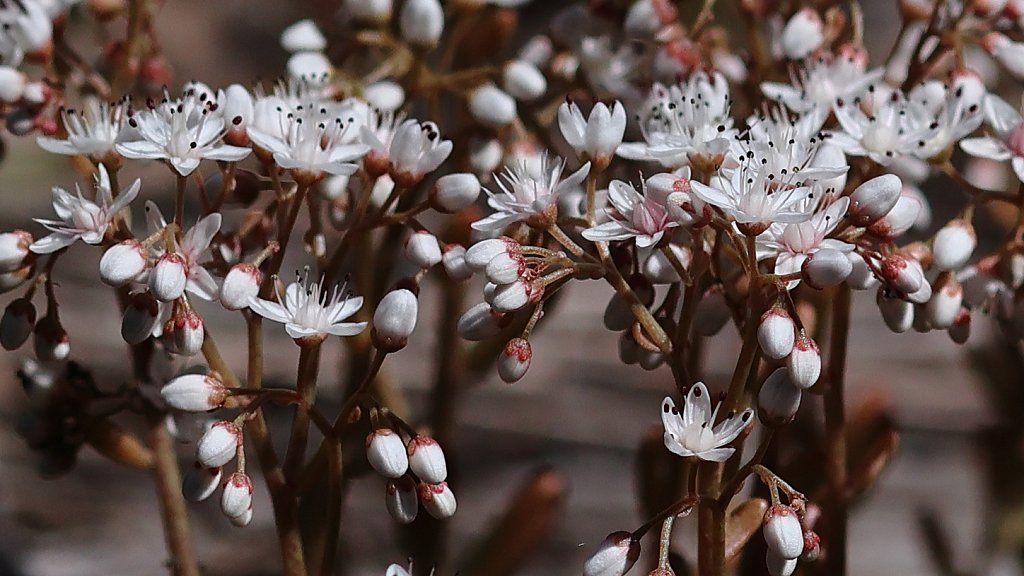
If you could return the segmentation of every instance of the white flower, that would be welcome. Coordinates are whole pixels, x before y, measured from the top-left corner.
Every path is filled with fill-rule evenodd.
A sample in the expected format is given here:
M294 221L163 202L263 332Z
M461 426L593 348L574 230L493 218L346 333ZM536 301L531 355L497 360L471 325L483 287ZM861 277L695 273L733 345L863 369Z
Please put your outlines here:
M563 180L561 177L565 164L564 158L553 162L544 154L540 159L540 167L533 171L525 161L506 167L502 174L496 174L494 180L500 189L500 193L485 189L488 196L488 205L497 212L472 224L473 229L484 231L498 231L517 221L528 221L539 218L544 219L550 216L552 211L557 209L557 199L562 193L579 185L588 175L590 168L589 162Z
M917 153L918 149L934 137L938 124L922 122L922 118L926 114L917 103L907 101L906 97L897 90L871 86L866 97L867 112L862 108L864 104L855 99L852 103L838 100L834 111L843 131L832 133L832 143L843 149L846 154L853 156L866 156L880 165L887 166L898 158Z
M397 564L392 564L387 568L385 576L410 576L410 572L403 568Z
M667 396L662 404L662 420L665 431L664 440L666 447L672 452L683 457L695 456L701 460L719 462L726 461L736 450L725 447L737 438L750 422L753 412L750 408L737 415L731 415L716 426L714 424L720 404L712 412L709 394L704 384L698 381L689 391L682 412L677 409L672 399Z
M827 236L833 232L845 216L850 201L848 197L843 197L833 202L820 204L809 220L803 222L786 224L775 224L757 238L757 256L759 260L776 257L774 274L783 275L799 271L804 261L811 255L821 249L833 249L845 253L854 250L854 245ZM795 280L790 284L790 288L798 284L800 280Z
M183 234L180 241L174 240L174 253L178 255L184 263L187 279L185 290L207 301L215 301L219 294L219 288L215 280L201 263L209 253L209 245L221 227L222 219L221 213L212 213L198 221L197 224ZM157 233L168 225L155 203L149 200L146 204L146 215L151 235ZM154 245L154 255L157 259L164 254L163 244L159 242Z
M792 84L765 82L761 84L761 89L767 98L781 102L793 111L802 112L817 108L829 109L839 100L847 101L863 93L869 85L879 80L885 72L881 67L866 72L867 54L861 49L845 46L835 55L825 54L810 61L795 73Z
M1021 113L996 95L990 93L985 100L985 114L987 122L995 134L983 137L967 138L960 141L960 146L964 151L973 156L1000 161L1009 160L1018 179L1024 182L1024 120Z
M981 106L986 97L984 85L975 73L964 73L957 76L949 87L942 86L940 91L934 94L927 94L927 86L933 86L938 81L928 82L911 92L908 96L917 106L910 107L910 112L915 115L910 119L919 129L924 128L928 130L928 137L919 141L915 155L923 159L930 158L948 150L950 146L978 128L984 119Z
M745 234L757 235L775 223L794 223L808 220L812 214L804 201L813 193L811 187L805 186L796 174L788 171L778 174L759 169L760 160L756 156L746 157L740 167L712 178L710 186L694 180L689 181L693 194L702 200L720 209L730 218L738 223Z
M579 157L589 159L602 168L608 164L622 140L626 124L625 110L620 102L616 101L611 108L600 102L594 105L589 116L585 117L575 102L568 101L560 105L558 112L558 121L560 130L567 143L574 149Z
M396 183L406 187L414 185L420 181L424 175L437 169L451 153L454 144L449 140L442 140L437 126L431 122L421 123L414 119L402 121L396 126L400 119L396 119L388 113L379 118L377 129L372 129L368 126L362 126L360 132L362 142L370 147L367 162L378 163L388 162L391 174Z
M33 252L41 254L51 253L68 246L80 239L87 244L95 245L101 242L107 229L121 211L137 196L141 183L138 179L126 190L122 191L115 200L112 195L110 180L106 168L101 164L98 168L95 202L85 199L76 185L76 196L58 187L53 188L53 206L59 220L35 219L52 233L34 242L30 247Z
M117 143L116 149L123 157L134 159L158 159L167 160L178 174L188 177L199 165L201 160L209 159L233 162L243 159L250 153L250 149L223 144L221 141L226 131L224 119L213 99L214 95L190 87L181 98L173 101L165 96L162 102L132 117L127 123L138 130L138 138Z
M323 280L319 283L308 283L308 270L305 278L299 278L288 286L283 299L277 291L277 302L254 297L250 302L250 308L259 315L273 321L285 324L286 332L295 340L309 337L322 338L328 335L349 336L360 333L366 326L365 322L342 322L362 306L363 297L349 297L344 288L335 287L331 293L322 287Z
M638 248L647 248L658 243L667 230L680 224L670 218L665 207L648 194L644 184L644 194L639 193L632 185L622 181L615 180L610 183L608 190L608 198L618 214L610 213L611 220L582 232L583 237L592 241L608 241L634 238Z
M97 161L115 153L115 145L126 124L128 118L126 101L108 104L90 96L84 101L82 110L66 109L61 111L62 122L68 134L67 139L62 140L50 137L40 137L36 140L41 148L52 153L66 155L86 155Z

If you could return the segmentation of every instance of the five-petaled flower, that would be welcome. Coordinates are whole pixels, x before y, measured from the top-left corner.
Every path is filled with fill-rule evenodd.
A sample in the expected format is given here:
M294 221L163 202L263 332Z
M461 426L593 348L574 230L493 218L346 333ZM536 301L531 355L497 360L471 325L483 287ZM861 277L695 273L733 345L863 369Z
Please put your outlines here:
M736 448L726 447L736 439L752 420L753 411L748 409L738 414L730 414L716 426L715 422L721 403L712 411L709 394L704 384L698 381L690 390L685 400L682 412L678 410L671 398L666 397L662 404L662 418L664 429L664 442L669 451L683 457L695 457L701 460L717 462L725 461L734 453Z
M330 292L322 286L324 281L309 283L307 269L306 275L298 278L287 287L283 298L279 291L275 289L277 301L254 298L250 301L250 308L259 315L270 320L284 324L286 331L293 339L300 340L310 339L314 341L323 340L327 335L342 336L351 336L362 332L367 322L343 322L362 307L362 297L350 297L346 292L344 286L335 288Z

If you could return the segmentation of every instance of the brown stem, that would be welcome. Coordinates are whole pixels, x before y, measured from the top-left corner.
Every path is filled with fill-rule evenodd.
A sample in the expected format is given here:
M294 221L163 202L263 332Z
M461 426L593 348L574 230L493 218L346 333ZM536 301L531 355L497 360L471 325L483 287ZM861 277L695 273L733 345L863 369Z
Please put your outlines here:
M168 551L170 555L169 564L173 573L177 576L199 576L198 562L192 546L186 507L181 490L181 479L172 439L161 414L154 414L150 416L147 442L153 453L155 460L152 468Z
M824 396L825 422L825 469L829 506L826 510L828 535L827 542L828 549L826 573L832 576L843 576L846 572L847 504L845 494L847 479L847 451L844 406L844 380L851 307L851 295L849 287L844 285L837 289L833 305L827 385Z
M720 491L721 467L720 463L700 461L698 465L698 487L700 495L700 503L698 511L698 576L722 576L724 572L725 550L725 517L724 510L717 500Z
M183 229L185 194L187 183L187 178L178 174L177 181L175 201L174 223L178 225L178 232L179 236Z
M299 185L291 200L289 211L278 232L277 242L280 248L272 257L261 293L261 297L268 297L274 282L273 277L280 272L294 227L304 202L304 198L308 190L308 186Z
M297 406L294 413L289 441L284 463L284 472L286 480L291 484L295 484L304 462L310 422L310 413L303 405L312 407L315 402L321 343L317 342L313 345L301 345L297 376L297 392L301 399L301 404Z

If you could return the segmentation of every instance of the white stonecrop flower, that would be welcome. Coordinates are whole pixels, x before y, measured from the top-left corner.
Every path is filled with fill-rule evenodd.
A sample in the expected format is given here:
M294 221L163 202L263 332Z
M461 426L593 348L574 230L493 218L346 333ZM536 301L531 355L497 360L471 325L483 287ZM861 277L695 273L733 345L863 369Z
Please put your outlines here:
M117 198L113 198L109 176L105 167L101 164L98 168L96 188L96 202L85 199L76 185L76 196L58 187L53 188L53 206L59 220L35 219L52 233L32 243L30 247L32 252L43 254L55 252L72 244L79 239L88 244L95 245L101 243L108 228L121 210L128 206L137 195L141 185L138 179L126 190L122 191Z
M782 32L780 40L783 54L788 58L796 60L804 58L820 46L824 40L824 26L820 15L812 8L805 8L800 10L790 18Z
M384 115L379 122L376 130L364 125L360 133L362 141L369 146L368 162L387 162L393 179L399 185L407 187L417 184L426 174L437 169L451 153L454 144L449 140L442 140L436 124L409 119L394 125L395 119L390 115Z
M775 224L757 238L757 256L759 260L776 257L774 273L780 275L788 274L799 271L807 258L821 249L831 249L846 253L854 249L853 245L837 239L828 237L837 227L845 216L850 202L847 196L830 203L822 203L809 219L803 222L787 224ZM790 283L790 288L794 287L800 280Z
M719 406L712 411L709 394L704 384L698 381L689 391L682 412L677 409L672 399L667 397L662 404L662 420L665 431L664 440L666 447L672 452L683 457L696 457L701 460L719 462L726 461L736 450L726 446L735 440L751 421L753 413L750 409L728 417L716 426L715 421Z
M917 104L913 120L919 128L927 127L929 131L928 138L921 140L915 153L919 158L926 159L936 156L949 150L951 146L976 130L985 118L981 107L987 98L985 86L979 76L972 71L964 70L954 76L948 88L943 86L933 94L923 97L927 92L924 86L934 86L939 81L932 81L924 84L908 95L911 101Z
M839 146L848 156L866 156L880 165L888 166L897 159L916 154L922 143L930 141L935 135L938 125L921 122L922 111L898 91L871 86L865 103L856 99L851 102L837 101L834 112L843 131L831 133L831 142Z
M740 167L712 178L709 186L695 180L690 181L691 190L698 198L722 210L727 217L735 221L744 234L757 235L776 223L797 223L811 219L812 213L807 207L807 200L813 193L812 187L802 185L802 180L797 179L798 173L777 174L760 169L755 157L746 158Z
M679 225L676 221L670 218L665 207L647 192L645 184L643 195L631 185L623 181L615 180L609 184L608 198L617 213L608 212L611 220L582 232L583 237L592 241L610 241L634 238L638 248L646 248L656 245L668 230Z
M825 54L811 60L794 74L792 84L765 82L761 84L761 89L767 98L781 102L794 112L805 112L816 108L827 110L833 107L838 100L848 101L862 94L873 83L877 82L885 72L881 67L865 72L868 56L864 49L847 45L840 48L835 55Z
M95 161L101 161L116 153L115 146L127 123L127 101L107 104L96 98L91 97L84 99L82 110L66 109L61 111L62 123L68 135L65 140L42 136L36 139L39 146L51 153L66 155L87 155Z
M600 102L595 104L588 117L585 117L575 102L568 101L560 105L558 112L558 122L561 133L566 141L575 151L579 157L588 159L594 163L596 168L601 171L607 166L622 141L626 125L625 110L620 102L616 101L611 108Z
M495 175L494 180L500 191L485 190L489 197L488 204L496 213L471 224L474 229L484 231L498 231L517 221L533 222L541 225L550 220L555 214L558 199L561 194L580 185L587 176L591 168L589 162L563 180L561 176L565 166L564 158L553 161L546 155L541 157L540 166L534 169L525 162L507 166L503 173Z
M204 217L182 235L180 243L176 238L173 243L174 253L180 257L184 265L187 279L185 290L207 301L216 301L220 291L215 279L202 264L209 254L210 244L220 229L223 216L219 213L213 213ZM151 235L155 234L168 226L158 207L151 201L146 202L146 215ZM156 260L165 255L162 243L155 243L154 248Z
M385 576L410 576L410 573L408 571L397 564L392 564L387 568Z
M283 297L277 292L277 302L254 297L250 303L250 308L259 315L270 320L284 324L286 331L293 339L314 338L324 338L328 335L341 336L350 336L360 333L366 326L366 322L343 322L362 307L363 297L349 297L344 288L335 287L331 293L322 287L323 280L319 283L308 283L308 275L289 284Z
M1024 183L1024 118L1021 113L996 95L990 94L985 97L985 115L987 124L991 127L993 134L987 136L964 139L960 141L960 148L972 156L999 161L1009 161L1019 180Z
M128 125L138 130L132 139L126 139L116 145L116 151L126 158L166 160L180 176L189 176L199 165L202 159L207 159L234 162L244 159L252 151L246 148L224 144L222 140L226 132L225 120L219 109L213 95L191 87L178 100L170 100L167 96L159 103L147 110L134 115L128 121Z

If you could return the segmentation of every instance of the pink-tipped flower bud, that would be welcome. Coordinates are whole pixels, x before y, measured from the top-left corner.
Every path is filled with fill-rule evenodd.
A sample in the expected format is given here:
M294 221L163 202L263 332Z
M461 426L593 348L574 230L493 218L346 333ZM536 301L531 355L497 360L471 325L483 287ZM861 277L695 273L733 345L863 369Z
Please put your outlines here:
M211 468L223 466L235 458L237 451L242 440L242 433L239 427L230 421L223 420L214 423L202 436L198 441L196 447L196 460L204 467Z
M426 511L433 517L440 520L449 518L455 514L457 506L457 502L453 493L446 482L434 483L421 482L418 487L418 493L419 499Z
M524 279L519 279L511 283L498 286L494 293L491 304L495 311L502 312L514 312L532 302L536 302L542 297L544 290L543 284L538 280L532 281Z
M769 508L765 514L763 525L763 533L769 551L784 559L797 559L803 552L804 548L803 529L796 511L792 507L777 504Z
M913 324L914 312L914 307L912 303L901 298L892 296L884 287L879 289L876 301L886 326L895 333L902 333L907 331Z
M956 219L951 221L938 231L935 236L932 249L933 263L940 270L955 270L964 266L970 258L977 244L977 238L973 226L961 219Z
M846 255L850 262L852 267L851 271L847 279L847 284L852 288L856 290L865 290L872 289L878 286L879 282L864 257L855 252L851 252Z
M803 262L801 270L804 281L810 287L821 290L839 285L849 277L853 270L853 264L846 254L838 250L827 248L822 248L812 254Z
M902 181L898 176L891 174L885 174L867 181L856 188L850 196L850 203L848 214L853 224L860 226L868 226L887 215L897 203L901 195Z
M6 350L11 351L21 347L31 335L36 321L36 309L29 298L19 298L14 300L6 307L0 322L0 345Z
M724 295L722 286L715 284L706 290L698 303L694 318L694 328L697 334L707 337L714 336L724 327L731 317L730 309Z
M824 25L821 17L814 8L803 8L791 17L782 31L781 44L783 53L788 59L798 60L806 57L820 46L824 40Z
M382 298L374 314L371 335L374 344L380 351L393 352L404 348L410 336L416 327L418 312L418 299L410 290L404 288L391 291Z
M527 263L525 258L518 252L511 253L507 252L502 252L492 258L485 268L484 272L488 280L497 285L509 284L518 280L524 276L527 269Z
M479 196L481 189L480 182L476 175L468 173L456 173L443 176L436 181L432 190L432 205L440 211L447 213L455 213L474 204Z
M901 195L893 208L886 215L869 226L868 232L881 239L887 241L892 240L908 231L917 221L923 209L921 202L917 198L907 195Z
M380 475L387 478L399 478L405 474L409 467L409 460L407 454L406 447L399 434L389 428L379 428L369 434L366 440L366 450L367 458L372 468Z
M264 276L255 265L250 263L241 263L233 266L228 272L224 279L220 292L220 303L229 310L240 310L248 307L251 300L257 296Z
M399 17L399 28L402 38L407 42L414 45L424 47L432 47L436 45L441 36L444 26L444 14L440 2L436 0L408 0L403 4Z
M0 233L0 273L4 273L11 272L23 267L26 259L31 253L29 248L34 241L31 234L22 230L15 230L11 232Z
M966 308L961 308L958 312L952 326L947 329L948 336L956 343L963 345L969 338L970 332L971 312Z
M186 260L179 253L166 253L158 259L150 275L150 288L154 296L160 301L169 302L179 298L184 292L187 282Z
M42 361L58 361L66 359L70 353L70 337L55 314L49 313L36 323L33 334L34 350L37 358Z
M410 470L423 481L432 484L436 484L445 480L447 476L447 468L444 453L439 444L432 438L424 436L416 436L410 440L407 446L407 451Z
M135 345L143 342L152 336L161 319L161 305L149 291L131 295L123 315L121 327L121 336L128 344Z
M769 549L766 554L766 566L769 576L790 576L794 573L798 563L797 559L790 559L784 558Z
M802 560L808 562L815 562L820 556L820 537L814 530L804 530L804 550L800 558Z
M227 398L227 389L223 383L213 375L195 374L184 374L169 381L160 391L161 397L171 408L188 412L205 412L221 407Z
M493 84L484 84L472 91L469 97L469 111L472 117L485 126L500 127L511 124L517 118L517 109L515 100L508 94Z
M394 520L401 524L408 524L415 520L418 513L418 501L417 486L411 478L405 476L401 478L389 480L386 487L386 506L389 513Z
M641 551L640 542L632 538L632 534L624 531L612 533L603 540L597 549L584 564L583 571L583 576L623 576L630 570L640 556Z
M252 496L254 488L249 476L243 473L235 472L225 481L221 497L221 512L235 525L241 527L247 525L251 519L252 507Z
M776 426L790 422L795 416L799 408L802 394L801 389L794 385L787 368L778 368L764 381L758 395L758 416L766 426Z
M0 293L5 293L14 289L20 286L28 280L33 275L33 267L31 263L11 272L0 273Z
M533 64L524 60L512 60L504 66L502 78L505 91L516 99L527 102L535 100L544 94L547 88L547 82L542 72Z
M441 262L442 258L440 246L436 237L429 233L424 231L418 231L411 235L407 240L405 246L405 255L410 262L422 269L428 269Z
M787 359L787 364L790 378L795 386L802 389L811 388L819 379L821 370L821 357L819 347L813 339L802 334L795 342L793 349Z
M497 366L499 377L505 382L510 384L516 382L522 378L529 368L532 358L532 347L528 340L521 338L514 338L507 343L499 357Z
M141 243L133 238L110 247L103 255L99 264L100 279L106 284L116 287L122 286L138 277L147 268L148 258L145 249Z
M918 262L899 255L888 255L881 260L880 267L880 273L882 278L887 284L898 292L905 295L917 292L925 281L923 271Z
M508 325L511 321L511 315L496 311L485 302L476 305L469 309L460 317L457 327L460 336L466 340L475 341L484 340L499 333L501 329Z
M193 466L186 471L182 483L182 493L186 500L193 502L200 502L205 500L211 496L220 485L223 471L222 467L208 468L204 468L200 463L196 462Z
M944 276L937 284L932 296L925 306L925 316L932 327L938 329L947 329L952 326L962 306L963 298L963 287L951 276Z
M774 306L762 315L757 332L758 341L765 356L774 359L781 359L787 356L792 351L795 340L795 323L786 310L779 306Z
M204 322L201 316L193 310L188 310L171 317L164 329L164 338L169 340L172 344L172 351L177 354L185 356L193 356L201 351L205 336Z
M479 242L468 248L465 257L467 265L476 272L483 272L490 260L502 253L515 254L519 254L521 249L519 243L510 238L502 236L498 238L485 240Z
M466 261L466 248L458 244L447 244L442 251L442 263L449 278L457 282L461 282L467 280L472 277L473 271L468 265Z

